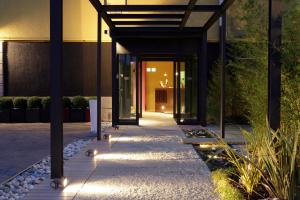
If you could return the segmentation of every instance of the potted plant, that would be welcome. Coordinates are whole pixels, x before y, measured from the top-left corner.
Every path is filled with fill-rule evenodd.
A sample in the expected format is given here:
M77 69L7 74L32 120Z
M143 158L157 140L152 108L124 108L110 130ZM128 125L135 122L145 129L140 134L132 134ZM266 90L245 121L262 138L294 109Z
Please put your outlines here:
M41 98L34 96L29 98L27 104L28 102L26 113L26 121L31 123L35 123L40 121L40 111L42 107Z
M2 122L6 123L10 122L11 109L13 108L13 102L12 98L7 97L3 97L1 98L0 99L0 122Z
M13 122L20 123L25 122L25 116L27 105L27 99L23 97L16 97L13 101L14 108L11 111L11 121Z
M72 104L71 99L68 97L63 97L63 102L64 114L63 119L64 117L64 122L70 122L70 111Z
M49 122L50 120L50 107L51 101L50 97L43 97L41 103L42 103L41 116L41 122Z
M88 102L87 101L84 97L80 96L77 96L73 98L72 103L72 108L70 114L70 118L71 122L84 122L85 120L85 111L88 106Z

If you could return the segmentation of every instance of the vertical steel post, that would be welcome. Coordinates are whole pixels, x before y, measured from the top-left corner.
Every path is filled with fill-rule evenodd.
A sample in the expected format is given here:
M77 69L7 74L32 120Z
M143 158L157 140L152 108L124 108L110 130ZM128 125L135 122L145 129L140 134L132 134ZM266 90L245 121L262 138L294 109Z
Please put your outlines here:
M63 124L62 111L63 107L62 100L62 68L63 40L63 0L50 0L50 39L51 73L51 137L51 179L63 177Z
M101 68L102 56L102 34L102 15L101 11L98 11L98 23L97 27L98 31L97 45L97 71L96 69L97 77L97 117L97 140L100 141L101 139L101 99L101 72L102 66Z
M207 114L207 99L208 79L207 77L208 75L207 53L207 32L205 29L202 34L201 47L199 50L198 55L198 99L199 97L198 103L199 101L198 108L198 112L200 125L205 126L207 125L207 120L206 122Z
M269 0L269 45L268 72L268 119L270 127L274 130L280 129L280 108L281 86L281 52L280 54L282 35L282 0Z
M116 58L117 60L116 49L116 41L114 37L112 37L112 125L113 127L117 125L118 116L117 113L118 112L117 109L119 109L118 102L119 101L117 93L117 83L115 82L119 81L117 79L117 63Z
M226 56L226 12L222 15L220 25L220 69L220 126L221 134L222 138L225 138L225 120L224 122L225 114L225 97L226 93L225 88L225 76Z

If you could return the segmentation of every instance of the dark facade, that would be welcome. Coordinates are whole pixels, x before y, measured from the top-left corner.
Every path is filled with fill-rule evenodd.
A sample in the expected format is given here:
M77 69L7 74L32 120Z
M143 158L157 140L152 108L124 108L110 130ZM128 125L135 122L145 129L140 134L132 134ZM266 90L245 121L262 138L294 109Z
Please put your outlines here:
M10 41L6 42L7 49L7 53L5 65L5 96L50 96L50 65L49 50L50 46L49 42ZM97 42L64 42L63 77L63 95L68 96L82 95L85 96L96 96L96 67L97 57L96 59L97 46ZM168 45L158 39L154 40L143 40L141 46L141 40L124 41L120 40L120 45L132 53L153 54L192 54L196 53L198 46L198 41L190 40L184 42L171 40L167 41ZM112 96L111 65L111 42L102 43L102 96ZM208 64L210 68L217 59L219 54L219 44L214 42L208 43ZM124 53L124 49L118 49L118 53Z

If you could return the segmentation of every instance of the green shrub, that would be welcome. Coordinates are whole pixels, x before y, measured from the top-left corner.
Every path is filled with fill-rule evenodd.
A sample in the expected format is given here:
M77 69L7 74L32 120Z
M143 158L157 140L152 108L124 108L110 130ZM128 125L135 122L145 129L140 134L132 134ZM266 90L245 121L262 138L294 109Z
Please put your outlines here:
M238 189L231 185L229 176L227 171L223 169L220 169L212 172L212 179L214 184L216 188L215 190L219 195L221 200L243 200L244 198L242 194Z
M21 109L26 109L27 107L27 99L23 97L16 97L13 102L14 106L14 108Z
M72 104L74 108L86 109L88 106L88 102L84 97L80 96L77 96L73 98Z
M13 108L13 102L12 98L8 97L4 97L0 98L0 110L9 110Z
M29 97L28 100L28 108L32 109L33 108L42 108L42 99L39 97L33 96L35 97Z
M50 109L51 102L51 98L49 97L43 97L42 100L42 105L43 109Z
M68 97L63 97L63 107L66 108L71 108L72 104L71 99Z

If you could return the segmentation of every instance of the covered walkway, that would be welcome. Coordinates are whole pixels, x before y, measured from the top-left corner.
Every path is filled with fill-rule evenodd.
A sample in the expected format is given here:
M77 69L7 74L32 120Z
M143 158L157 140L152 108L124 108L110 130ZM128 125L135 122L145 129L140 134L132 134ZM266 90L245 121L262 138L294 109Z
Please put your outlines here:
M112 200L117 199L121 200L132 199L176 199L180 200L187 199L203 199L207 200L219 198L214 194L209 171L204 162L200 160L198 156L191 145L183 145L180 139L183 135L182 131L178 128L171 116L162 114L152 113L145 113L144 118L140 121L141 126L121 126L119 130L108 129L104 134L111 134L110 142L104 140L92 143L88 148L98 150L98 154L95 158L86 157L84 151L65 163L64 167L66 176L70 181L69 185L64 189L58 190L49 189L50 179L36 187L27 197L28 200L63 199L107 199Z

